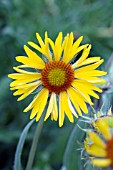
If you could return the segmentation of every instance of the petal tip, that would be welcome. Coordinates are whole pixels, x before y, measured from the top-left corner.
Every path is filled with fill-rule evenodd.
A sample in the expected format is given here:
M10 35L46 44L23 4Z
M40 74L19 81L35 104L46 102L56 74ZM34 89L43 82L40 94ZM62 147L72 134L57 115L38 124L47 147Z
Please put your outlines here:
M63 125L64 124L59 124L60 129Z
M24 45L24 49L28 48L26 47L28 46Z
M83 39L83 36L80 36L81 40Z
M8 78L11 78L11 74L8 74Z
M30 45L32 42L30 41L26 42Z
M30 115L30 120L34 118L34 116Z
M24 113L27 112L27 109L24 109L23 111Z

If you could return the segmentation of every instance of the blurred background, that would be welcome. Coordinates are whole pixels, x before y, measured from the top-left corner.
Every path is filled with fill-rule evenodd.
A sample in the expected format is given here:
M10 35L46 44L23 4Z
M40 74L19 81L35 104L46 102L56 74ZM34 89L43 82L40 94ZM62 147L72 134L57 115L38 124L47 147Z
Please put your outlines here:
M12 67L16 65L15 56L24 54L23 45L27 43L28 40L36 42L35 32L39 32L42 37L44 37L44 32L48 31L49 36L54 40L60 30L65 35L73 30L75 36L75 40L78 36L83 35L84 37L83 43L91 43L93 47L92 48L91 55L100 56L105 59L105 62L101 69L107 70L109 72L109 76L107 78L111 84L108 83L104 88L103 86L104 91L102 99L106 104L106 108L110 102L112 106L112 90L113 90L112 86L113 78L112 74L113 68L112 69L113 57L112 55L113 51L113 0L43 0L0 0L0 72L0 170L13 170L14 155L19 138L22 131L25 126L29 121L29 113L23 113L23 109L27 106L32 99L32 95L23 101L17 102L17 98L12 95L13 93L9 89L9 84L11 80L6 75L13 72ZM41 135L36 154L33 170L60 170L62 166L64 152L71 132L75 125L70 123L66 119L64 126L61 128L58 127L58 123L48 120L45 124ZM83 167L83 161L80 161L80 151L76 150L77 148L77 144L76 139L73 144L73 153L69 155L68 164L68 170L90 170L90 167ZM29 134L27 137L22 155L22 161L23 167L25 167L28 156L32 138L34 134L34 130L36 125L36 122L30 130ZM108 103L107 95L111 97Z

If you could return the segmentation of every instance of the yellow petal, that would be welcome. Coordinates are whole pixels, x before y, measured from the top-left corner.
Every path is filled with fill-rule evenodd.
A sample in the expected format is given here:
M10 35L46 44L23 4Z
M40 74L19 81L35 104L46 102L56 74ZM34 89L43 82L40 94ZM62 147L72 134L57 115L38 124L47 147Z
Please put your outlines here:
M55 93L53 93L53 108L52 113L54 120L57 120L58 118L58 110L57 101L56 97L57 97Z
M85 101L91 105L93 105L92 101L91 101L90 97L87 92L84 88L85 84L85 82L84 80L81 84L80 80L75 80L72 82L72 86L85 98ZM86 85L88 86L87 83Z
M41 102L40 103L39 109L37 113L36 120L37 121L39 121L40 117L41 117L42 113L44 110L45 106L46 106L49 93L48 89L46 89L46 91Z
M27 67L24 65L20 65L16 67L13 67L13 68L16 72L26 74L30 74L32 72L26 71L20 68L25 68ZM26 67L24 67L24 66L25 66Z
M83 90L87 90L88 95L92 96L97 99L99 99L99 97L94 91L89 89L89 92L86 88Z
M99 97L93 90L100 92L102 92L102 90L95 86L91 84L91 83L84 80L75 80L74 83L72 83L73 86L81 91L87 95L87 94L92 96L98 99L99 99Z
M49 48L49 46L48 37L47 40L45 44L45 45L42 50L42 54L51 62L52 61L52 57L51 52Z
M29 66L25 65L19 65L15 68L29 68Z
M72 46L74 38L74 36L72 32L68 35L67 35L65 40L63 41L65 41L64 52L63 57L63 61L67 63L69 58L70 58L70 54L72 50Z
M67 91L69 95L69 97L77 111L80 116L82 116L82 113L77 102L77 100L75 100L76 96L74 94L74 90L72 88L68 88Z
M18 90L13 94L15 95L19 95L23 94L23 95L19 97L17 101L23 100L25 98L35 90L40 84L40 82L35 85L33 86L30 86L27 88L22 89L22 88Z
M64 37L63 46L64 52L66 50L69 37L69 34L68 34Z
M12 90L19 89L17 91L13 93L14 96L23 94L24 93L29 93L31 91L32 93L35 89L36 88L40 85L41 82L37 82L35 83L31 83L30 87L29 84L25 84L25 85L18 86L14 89ZM27 85L28 85L28 86L27 87Z
M101 147L96 145L92 143L93 144L89 145L90 146L85 148L88 154L93 155L91 156L105 157L106 157L106 153L105 149L101 148Z
M43 89L38 96L38 98L33 102L35 103L32 103L31 107L33 107L30 117L30 119L34 118L37 114L36 121L38 121L37 116L39 119L42 113L44 108L45 100L47 100L48 90L47 89Z
M52 111L53 107L53 92L50 97L49 105L48 106L45 118L44 119L45 122L47 119L50 115Z
M91 141L95 144L104 149L106 145L105 144L95 132L88 132L88 135Z
M45 43L47 41L48 35L47 31L45 31Z
M36 36L39 43L41 47L45 44L44 43L40 35L38 34L40 33L36 33Z
M67 116L70 121L70 122L74 122L73 116L68 104L68 95L64 90L63 94L63 98L64 98L63 102L65 106L64 109Z
M21 74L17 73L9 74L8 77L14 79L21 79L34 78L36 77L37 79L41 78L41 74L40 73L36 73L30 72L30 75L29 73L27 74Z
M64 121L64 106L65 108L63 101L63 92L60 92L59 99L59 127L61 127L63 125Z
M89 71L85 71L84 69L84 72L79 72L78 74L76 70L76 76L79 77L79 76L83 77L87 76L86 77L88 76L91 77L95 76L94 77L98 76L102 76L107 74L108 73L103 71L97 70L90 70L90 73Z
M20 95L24 93L25 93L26 89L30 89L28 88L21 88L19 89L15 92L12 94L15 96ZM34 86L33 85L33 87L34 87Z
M48 37L48 41L52 49L54 56L54 60L56 60L55 56L56 57L55 45L53 41L49 38Z
M76 79L74 82L80 86L80 87L84 89L83 90L85 89L83 87L90 89L90 90L94 90L100 92L102 92L102 90L95 86L91 83L84 80L80 80Z
M93 85L92 86L92 90L96 91L101 93L103 91L101 89Z
M82 64L85 59L86 61L87 56L88 57L91 47L91 45L89 45L88 48L86 48L84 49L82 54L78 61L76 62L74 62L76 63L72 65L72 68L75 68L81 66L81 64Z
M34 52L31 50L25 45L24 44L24 49L26 53L31 61L42 66L43 69L45 65L45 64L43 60Z
M110 138L111 140L112 136L110 132L109 127L107 124L108 123L106 123L101 119L97 119L96 122L94 122L95 129L96 127L108 141Z
M22 79L20 80L16 80L10 83L10 87L17 86L28 83L39 79L36 77L32 77L30 78Z
M84 103L84 98L82 96L78 91L74 89L75 90L75 94L76 98L74 99L77 99L78 104L84 113L88 113L88 111L85 101Z
M87 59L80 63L81 64L76 63L72 65L72 68L76 68L81 66L91 64L99 61L100 59L100 57L91 57Z
M36 86L27 88L22 96L19 97L17 101L23 100L25 98L35 90L38 86L39 85Z
M28 44L32 46L32 47L36 49L41 53L50 61L52 61L51 53L49 49L49 45L48 42L49 44L48 40L48 36L46 31L45 34L45 45L42 39L38 33L36 34L39 41L41 47L40 47L34 43L32 42L28 42Z
M83 36L80 36L74 43L72 48L72 52L78 48L80 44L83 39Z
M61 31L56 39L55 44L55 55L54 58L55 56L55 61L59 61L62 53L63 48L62 47L62 33Z
M86 45L83 45L79 47L75 50L73 50L73 51L70 55L69 59L66 60L66 63L70 62L74 57L74 56L80 52L81 51L88 46L88 44L84 44Z
M62 33L61 31L58 35L57 39L56 37L55 45L58 46L60 45L61 47L62 39Z
M41 81L37 81L27 84L23 84L10 88L10 90L23 89L24 89L35 86L40 85Z
M106 158L107 159L92 159L91 162L94 166L99 167L106 168L104 167L109 167L111 164L111 160Z
M13 93L14 96L23 94L24 93L26 89L21 89L17 90L17 91Z
M96 77L92 77L88 75L80 75L76 74L76 70L74 74L75 79L78 79L87 81L93 84L105 83L106 81L106 80Z
M84 113L88 113L88 110L86 105L84 101L84 99L81 94L77 92L74 88L70 87L70 89L69 87L67 91L69 92L69 97L71 94L72 97L78 104L83 111ZM72 102L73 102L73 101L72 100ZM74 103L74 105L75 105L75 104Z
M78 38L74 43L72 47L70 55L70 58L71 60L76 53L76 51L80 44L83 38L83 36L82 36Z
M42 89L34 99L28 106L25 110L24 108L24 112L27 112L32 109L35 105L39 104L39 100L42 99L42 98L46 91L45 87L44 89Z
M46 66L43 64L41 64L37 62L34 61L36 60L30 60L28 57L18 56L16 58L17 61L22 63L26 66L30 68L42 69Z
M76 114L74 107L73 109L73 107L69 98L68 96L68 104L71 111L76 118L78 118L77 112Z
M100 66L104 61L102 58L101 60L100 60L97 62L93 64L91 64L87 66L82 67L76 70L76 73L82 73L88 71L93 70Z
M28 43L29 45L37 50L42 53L42 49L36 44L33 42L29 41Z
M13 67L14 70L19 73L26 74L34 74L34 72L31 72L23 70L19 68L18 69L18 65L17 67ZM9 75L10 75L10 74L9 73Z
M56 39L55 44L54 43L49 37L48 40L53 52L53 56L55 61L59 61L61 56L62 50L63 50L62 46L61 42L62 44L62 33L61 31Z

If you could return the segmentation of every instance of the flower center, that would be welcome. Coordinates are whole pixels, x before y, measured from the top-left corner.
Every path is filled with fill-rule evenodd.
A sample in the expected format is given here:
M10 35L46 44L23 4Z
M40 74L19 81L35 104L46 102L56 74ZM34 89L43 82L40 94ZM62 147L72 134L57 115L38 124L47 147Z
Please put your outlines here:
M107 141L106 147L107 157L111 160L111 164L113 168L113 136L111 139Z
M48 74L48 80L51 85L56 86L60 86L64 84L65 80L65 76L66 72L63 70L59 68L54 68L56 69L52 69Z
M42 76L41 81L42 79L42 85L46 88L51 92L55 92L56 94L62 91L67 90L68 86L69 88L71 84L74 79L74 70L72 69L70 64L66 64L62 61L54 61L52 62L47 62L44 69L42 71Z

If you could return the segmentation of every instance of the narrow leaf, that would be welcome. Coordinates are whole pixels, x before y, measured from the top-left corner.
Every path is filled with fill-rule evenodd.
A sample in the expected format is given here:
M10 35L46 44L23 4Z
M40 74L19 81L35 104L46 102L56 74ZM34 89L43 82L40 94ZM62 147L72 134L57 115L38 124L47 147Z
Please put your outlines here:
M14 160L14 170L22 170L21 160L21 156L23 149L23 148L27 134L29 129L33 123L35 119L34 119L30 121L25 127L20 137L17 147Z

